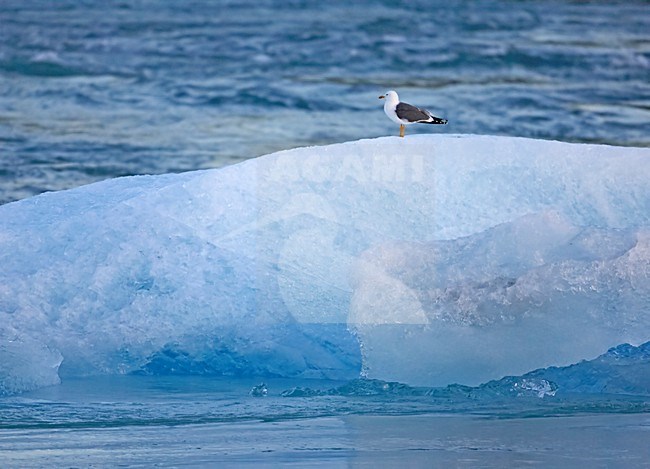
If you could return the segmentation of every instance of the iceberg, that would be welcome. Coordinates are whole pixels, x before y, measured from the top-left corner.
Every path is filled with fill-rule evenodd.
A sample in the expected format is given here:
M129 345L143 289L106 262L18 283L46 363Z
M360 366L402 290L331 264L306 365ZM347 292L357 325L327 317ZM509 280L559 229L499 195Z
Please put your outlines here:
M177 174L117 178L67 191L44 194L0 207L0 395L52 384L67 376L121 373L175 373L351 379L363 377L427 386L472 385L549 366L561 366L592 358L621 343L640 344L650 340L650 150L504 137L463 135L413 135L403 139L390 137L283 151L224 168Z

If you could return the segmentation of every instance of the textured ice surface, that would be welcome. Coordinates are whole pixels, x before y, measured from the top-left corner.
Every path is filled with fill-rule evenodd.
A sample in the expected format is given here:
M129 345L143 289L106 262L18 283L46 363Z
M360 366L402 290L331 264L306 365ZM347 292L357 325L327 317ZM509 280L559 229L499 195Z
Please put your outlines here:
M630 341L638 343L648 339L650 291L650 235L643 229L614 229L576 226L567 218L552 211L527 215L467 237L423 243L391 242L374 247L359 255L350 312L367 350L365 365L371 374L400 381L440 385L452 382L475 385L504 374L518 374L550 364L565 365L598 355L610 345ZM399 339L400 347L390 350L382 344Z
M638 346L623 344L613 348L593 360L586 360L567 367L551 367L527 373L524 378L529 379L550 381L556 384L561 393L600 393L638 395L650 396L650 341Z
M189 373L351 378L362 372L369 377L430 386L458 382L470 385L551 365L564 365L597 355L621 343L639 344L650 339L650 150L499 137L414 135L404 139L386 138L281 152L222 169L164 176L115 179L69 191L47 194L0 207L0 382L4 393L54 383L60 376L105 373Z

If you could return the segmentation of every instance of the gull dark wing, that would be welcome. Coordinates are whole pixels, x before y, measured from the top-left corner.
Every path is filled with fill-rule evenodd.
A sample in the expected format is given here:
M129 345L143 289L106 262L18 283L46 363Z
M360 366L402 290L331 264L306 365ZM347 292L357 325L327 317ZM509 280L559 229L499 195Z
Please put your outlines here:
M417 122L421 120L429 120L430 114L416 107L406 103L400 102L396 108L396 113L399 118L406 120L410 122Z
M447 120L433 116L427 111L416 107L409 104L400 102L396 108L396 113L399 118L406 120L409 122L415 122L431 124L446 124Z

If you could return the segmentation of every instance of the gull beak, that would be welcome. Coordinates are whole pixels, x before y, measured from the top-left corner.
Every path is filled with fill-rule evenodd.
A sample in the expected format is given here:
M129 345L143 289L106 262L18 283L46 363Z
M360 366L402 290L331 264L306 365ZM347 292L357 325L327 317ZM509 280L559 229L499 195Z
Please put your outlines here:
M377 98L379 99L385 99L385 95L382 95Z

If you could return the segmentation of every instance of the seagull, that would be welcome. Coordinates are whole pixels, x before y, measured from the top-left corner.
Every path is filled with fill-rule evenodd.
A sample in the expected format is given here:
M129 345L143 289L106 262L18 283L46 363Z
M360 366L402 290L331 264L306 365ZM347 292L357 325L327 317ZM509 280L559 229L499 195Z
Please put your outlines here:
M396 91L388 91L385 95L379 96L379 99L385 99L384 111L390 119L400 125L400 137L404 137L405 126L415 123L438 124L447 124L448 120L433 116L428 110L418 108L412 105L399 101L399 97Z

